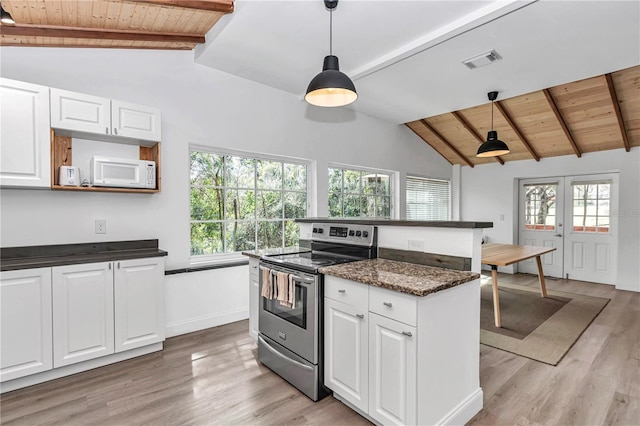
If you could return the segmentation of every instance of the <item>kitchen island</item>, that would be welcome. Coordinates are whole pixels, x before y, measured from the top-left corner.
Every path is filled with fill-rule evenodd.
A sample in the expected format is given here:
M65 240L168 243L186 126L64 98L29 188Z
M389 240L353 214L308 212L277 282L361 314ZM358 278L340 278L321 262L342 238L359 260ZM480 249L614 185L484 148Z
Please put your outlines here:
M333 391L335 397L370 420L383 424L464 424L483 408L483 394L479 384L479 338L480 282L478 273L426 266L384 259L373 259L319 268L325 276L324 301L324 384Z

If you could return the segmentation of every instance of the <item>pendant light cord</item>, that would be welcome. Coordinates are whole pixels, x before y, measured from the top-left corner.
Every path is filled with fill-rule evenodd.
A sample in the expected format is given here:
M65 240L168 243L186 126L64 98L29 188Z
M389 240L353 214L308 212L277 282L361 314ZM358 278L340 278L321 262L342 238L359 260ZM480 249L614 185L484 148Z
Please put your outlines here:
M330 55L332 55L332 19L333 9L330 9Z
M491 130L494 130L494 122L493 111L493 107L494 101L491 101L491 111L492 115L491 113L492 118L491 125Z

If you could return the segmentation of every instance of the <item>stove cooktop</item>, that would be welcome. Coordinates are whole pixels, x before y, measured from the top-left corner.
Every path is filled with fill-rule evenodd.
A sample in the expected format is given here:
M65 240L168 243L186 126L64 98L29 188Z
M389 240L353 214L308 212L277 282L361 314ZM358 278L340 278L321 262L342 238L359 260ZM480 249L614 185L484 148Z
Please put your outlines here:
M299 253L273 256L269 256L262 259L269 262L273 262L281 265L284 267L289 266L297 269L301 268L312 271L316 273L319 267L327 266L361 260L363 259L354 257L337 255L329 253L315 252L305 252Z

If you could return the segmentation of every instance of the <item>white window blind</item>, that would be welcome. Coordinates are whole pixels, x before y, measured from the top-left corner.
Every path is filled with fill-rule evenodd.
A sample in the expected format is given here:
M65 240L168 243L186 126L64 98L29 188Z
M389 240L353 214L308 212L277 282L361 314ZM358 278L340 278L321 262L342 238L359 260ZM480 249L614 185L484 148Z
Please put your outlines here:
M411 176L407 176L406 185L406 198L407 202L406 213L407 220L450 220L450 182L446 180L434 179Z

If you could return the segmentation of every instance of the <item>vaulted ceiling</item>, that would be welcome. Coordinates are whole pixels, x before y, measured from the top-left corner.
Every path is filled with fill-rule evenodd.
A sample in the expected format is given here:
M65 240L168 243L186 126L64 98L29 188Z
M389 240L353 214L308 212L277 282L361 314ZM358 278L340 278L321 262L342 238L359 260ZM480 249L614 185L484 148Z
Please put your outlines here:
M509 146L510 153L500 157L486 158L476 158L475 153L491 128L491 107L490 103L408 122L407 126L452 164L474 167L478 164L533 159L538 161L542 158L566 155L581 157L584 153L615 149L629 149L640 146L640 65L608 74L556 86L503 100L498 99L494 106L494 128L498 133L499 138Z
M631 149L640 145L640 2L608 0L570 1L538 0L442 0L342 1L333 14L333 53L339 56L341 70L353 79L360 98L347 108L394 123L405 124L452 164L470 165L581 154L608 149ZM0 26L0 46L82 47L150 49L193 49L196 63L293 94L302 102L307 83L321 70L322 59L328 52L329 15L322 0L2 0L0 5L16 19L16 26ZM486 95L490 91L500 92L495 108L495 129L512 151L501 158L476 159L476 150L490 128L491 106ZM494 49L503 59L484 67L469 70L461 61ZM309 119L327 119L307 105Z
M16 22L14 26L3 25L0 34L0 44L4 46L89 47L151 49L193 49L197 44L205 42L205 35L218 21L223 15L233 11L233 0L134 0L130 1L114 0L66 0L60 1L44 0L3 0L1 4L3 9L10 13Z

